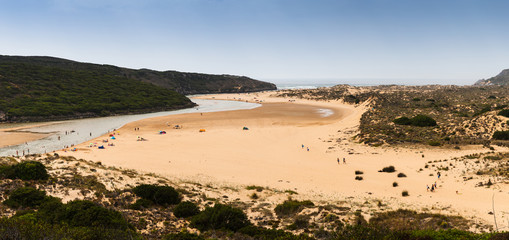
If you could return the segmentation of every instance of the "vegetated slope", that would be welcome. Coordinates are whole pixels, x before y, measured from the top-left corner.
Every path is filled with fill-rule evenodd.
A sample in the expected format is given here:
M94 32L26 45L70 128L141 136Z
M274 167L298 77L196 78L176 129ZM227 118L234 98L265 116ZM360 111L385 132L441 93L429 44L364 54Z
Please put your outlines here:
M509 124L509 119L504 115L508 106L509 86L487 86L483 87L465 86L442 86L438 85L420 86L394 86L354 87L341 85L330 88L323 88L307 90L288 90L280 94L281 96L305 98L319 100L340 100L353 104L368 102L370 107L361 117L359 129L360 133L356 135L356 141L375 146L385 144L401 144L405 143L418 144L424 144L433 146L446 145L481 144L494 144L507 146L509 142L492 137L496 131L507 131ZM408 120L406 124L400 121L404 119Z
M501 73L494 77L487 79L483 79L478 81L473 85L481 85L479 86L486 85L509 85L509 69L506 69L501 72Z
M182 94L224 93L261 91L266 90L275 90L276 86L271 83L255 80L244 76L222 75L218 75L195 73L188 73L173 71L164 71L164 72L145 69L136 70L108 65L103 65L77 62L68 60L50 57L31 57L9 56L0 56L0 62L23 63L33 65L40 65L50 67L61 68L69 70L79 70L100 72L104 74L138 80L144 82L152 83L152 84L176 91Z
M83 117L105 116L122 113L137 113L185 108L195 106L192 102L183 95L171 90L110 73L104 70L84 67L70 68L63 66L55 66L51 64L41 64L18 61L9 61L8 57L0 57L0 121L42 121Z

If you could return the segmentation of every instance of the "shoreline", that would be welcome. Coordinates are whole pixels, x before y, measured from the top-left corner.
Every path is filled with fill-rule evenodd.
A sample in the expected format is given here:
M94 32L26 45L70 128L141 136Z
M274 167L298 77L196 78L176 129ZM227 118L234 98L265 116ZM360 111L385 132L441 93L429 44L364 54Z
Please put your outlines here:
M493 217L490 213L492 189L474 187L477 180L465 182L462 173L468 167L455 159L465 155L490 151L479 146L470 146L460 150L415 146L411 148L398 146L371 147L354 142L360 118L366 109L364 105L356 106L334 102L272 97L273 92L264 93L206 95L197 97L262 103L262 107L255 109L208 113L193 113L151 118L132 122L119 129L115 140L108 140L116 145L111 148L104 143L106 149L88 148L89 143L100 145L108 136L103 136L77 146L78 152L58 151L59 155L69 155L114 166L159 174L174 180L237 186L253 185L264 186L282 191L289 190L297 192L296 198L330 202L347 201L360 206L367 199L380 201L387 205L384 210L404 208L408 209L460 215L493 225ZM441 178L437 180L436 171L423 167L430 162L437 164L454 164L454 170L444 171ZM498 209L509 209L509 195L500 193L496 195ZM334 115L322 118L317 109L334 109ZM396 166L396 173L380 173L379 170L390 165ZM432 193L426 190L426 186L437 182L438 190ZM363 181L355 181L355 171L362 171ZM500 218L505 219L509 213L499 210ZM411 194L407 197L402 197L401 192L405 190ZM135 141L139 135L149 141ZM508 188L503 185L496 185L503 192ZM183 129L172 129L173 125L182 125ZM405 173L405 178L396 177L397 173ZM335 161L345 157L346 164ZM397 182L399 187L392 187L393 182ZM164 130L167 134L157 134ZM244 126L250 130L241 130Z

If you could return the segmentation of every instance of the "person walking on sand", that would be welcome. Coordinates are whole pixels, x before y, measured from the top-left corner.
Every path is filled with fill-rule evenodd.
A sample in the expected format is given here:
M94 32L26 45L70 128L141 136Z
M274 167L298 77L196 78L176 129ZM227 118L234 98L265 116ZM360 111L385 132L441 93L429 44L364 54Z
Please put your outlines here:
M347 159L343 158L343 163L346 164L346 160Z
M440 179L441 174L440 173L439 171L437 174L438 179Z
M337 160L338 166L340 163L340 159L338 157Z
M430 188L428 184L427 186L427 192L431 191L430 190Z
M309 147L307 147L307 151L309 152Z
M302 149L304 149L304 144L300 145L302 146Z

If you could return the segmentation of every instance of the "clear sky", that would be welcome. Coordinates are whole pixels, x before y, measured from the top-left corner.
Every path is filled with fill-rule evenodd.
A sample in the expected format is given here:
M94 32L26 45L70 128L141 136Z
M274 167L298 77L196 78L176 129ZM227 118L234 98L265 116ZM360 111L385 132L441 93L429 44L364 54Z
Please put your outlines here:
M243 75L276 83L296 81L351 83L395 83L418 84L435 83L468 85L479 79L493 76L509 66L509 1L505 0L14 0L0 0L0 55L42 55L60 57L78 61L115 65L132 68Z

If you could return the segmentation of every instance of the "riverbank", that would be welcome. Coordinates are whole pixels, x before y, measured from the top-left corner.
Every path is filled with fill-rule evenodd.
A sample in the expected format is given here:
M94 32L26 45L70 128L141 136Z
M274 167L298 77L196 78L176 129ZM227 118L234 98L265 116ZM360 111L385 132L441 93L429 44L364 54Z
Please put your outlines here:
M364 201L380 201L386 211L402 208L446 214L457 214L484 223L493 224L492 207L492 194L495 194L501 220L506 218L509 201L505 185L499 184L494 188L476 187L478 181L488 181L488 176L473 176L474 180L466 181L464 177L470 177L464 173L476 162L462 162L458 160L462 156L491 150L477 146L464 147L460 150L440 148L415 148L371 147L355 143L359 121L366 107L343 104L339 102L313 101L297 99L272 97L272 93L253 93L249 94L225 94L203 97L262 103L262 107L250 110L208 113L196 113L152 118L130 123L121 128L113 140L106 135L79 145L76 152L57 152L63 155L69 155L114 166L156 173L177 181L197 182L203 184L240 186L247 185L256 185L284 191L289 190L297 192L296 198L328 202L332 204L343 201L349 201L361 209ZM395 166L395 173L378 172L386 166ZM451 170L441 170L439 179L435 165ZM436 183L437 189L432 192L426 188ZM98 145L104 145L106 149L97 149ZM407 191L409 196L402 196L402 191ZM373 212L377 209L368 209L365 213ZM182 129L175 129L174 125L180 125ZM324 111L333 113L325 116ZM356 180L357 175L363 180ZM136 141L142 138L147 141Z

